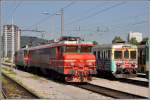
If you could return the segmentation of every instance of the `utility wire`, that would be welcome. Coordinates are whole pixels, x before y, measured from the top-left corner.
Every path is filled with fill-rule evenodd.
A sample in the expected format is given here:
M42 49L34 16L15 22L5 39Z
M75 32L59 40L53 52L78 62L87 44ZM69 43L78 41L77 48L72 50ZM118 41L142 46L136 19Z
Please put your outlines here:
M93 28L97 26L102 27L100 26L105 26L105 28L109 27L110 28L118 26L121 26L124 21L126 21L128 24L127 20L124 19L129 19L130 22L132 22L130 20L135 19L139 17L144 17L142 16L138 16L139 14L138 15L126 17L127 18L121 18L118 20L116 20L114 21L118 23L114 24L108 25L103 25L102 23L102 25L99 23L92 24L88 24L84 25L85 26L84 27L88 28L92 28L93 27ZM121 19L121 20L120 21L120 19ZM114 22L113 21L113 23L114 23ZM120 22L121 22L121 23L120 24ZM130 24L131 23L129 23L129 24ZM86 27L86 26L87 26L88 27ZM82 26L82 27L83 27L83 26ZM92 27L91 27L91 26L92 26Z
M69 7L75 3L75 1L74 1L70 3L64 7L59 9L59 10L54 13L50 15L49 15L43 19L36 23L28 27L38 26L37 25L42 23L47 20L49 20L47 19L53 16L57 14L56 13L62 9L65 9Z
M22 3L24 1L20 1L15 7L12 12L9 16L9 18L13 16L16 11Z
M105 1L104 3L95 5L95 6L89 9L82 12L83 13L87 14L88 13L96 9L98 8L96 7L103 7L99 5L102 5L106 3ZM75 16L72 16L67 19L69 19L73 20L71 19L76 17Z
M62 8L65 9L69 7L75 3L77 1L74 1L70 3L64 7Z
M77 22L89 19L90 18L102 13L111 9L122 5L126 3L127 2L123 2L116 4L109 7L103 9L99 11L85 17L83 17L79 19L73 21L67 24L77 23L75 22Z

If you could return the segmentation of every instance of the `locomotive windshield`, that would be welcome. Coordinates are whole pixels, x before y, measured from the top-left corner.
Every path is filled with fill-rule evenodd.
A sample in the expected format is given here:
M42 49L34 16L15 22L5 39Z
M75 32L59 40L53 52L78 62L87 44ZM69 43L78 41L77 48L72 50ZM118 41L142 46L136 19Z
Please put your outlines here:
M92 47L93 46L66 46L65 48L65 52L68 53L91 53Z
M121 59L122 57L122 51L114 51L114 59Z
M78 52L78 46L66 46L65 52L70 53Z
M82 53L90 53L92 48L91 46L81 46L80 51Z

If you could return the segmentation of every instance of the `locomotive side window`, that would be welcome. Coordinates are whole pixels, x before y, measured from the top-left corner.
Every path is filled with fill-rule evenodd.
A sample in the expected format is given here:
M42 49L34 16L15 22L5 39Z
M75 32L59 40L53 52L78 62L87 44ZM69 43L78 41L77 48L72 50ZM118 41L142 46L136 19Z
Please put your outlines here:
M51 48L50 51L50 58L56 58L56 48Z
M96 58L96 51L94 51L94 54Z
M132 59L136 59L136 51L130 51L130 58Z
M92 49L92 47L90 46L81 46L80 51L82 53L90 53Z
M129 52L128 51L124 51L124 58L127 59L129 58Z
M122 57L122 51L114 51L114 59L121 59Z

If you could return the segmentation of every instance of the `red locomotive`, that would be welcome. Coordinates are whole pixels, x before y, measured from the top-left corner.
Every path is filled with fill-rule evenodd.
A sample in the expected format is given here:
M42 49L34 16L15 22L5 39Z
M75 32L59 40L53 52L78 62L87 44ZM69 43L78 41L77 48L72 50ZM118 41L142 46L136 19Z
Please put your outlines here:
M48 71L48 73L51 73L53 77L59 77L63 78L66 82L86 82L91 81L91 76L92 74L96 74L96 70L95 57L92 53L91 50L93 46L94 45L90 42L86 42L77 37L61 37L59 41L48 44L43 45L29 48L22 49L19 51L15 53L15 63L18 68L22 68L26 69L31 68L38 68L45 71Z

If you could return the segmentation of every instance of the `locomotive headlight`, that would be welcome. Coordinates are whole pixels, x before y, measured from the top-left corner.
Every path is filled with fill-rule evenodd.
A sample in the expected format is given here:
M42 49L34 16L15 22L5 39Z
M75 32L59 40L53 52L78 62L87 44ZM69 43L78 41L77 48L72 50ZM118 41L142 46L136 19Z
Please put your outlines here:
M89 62L88 65L91 66L92 66L92 62Z
M73 66L75 65L74 62L71 62L70 65Z

